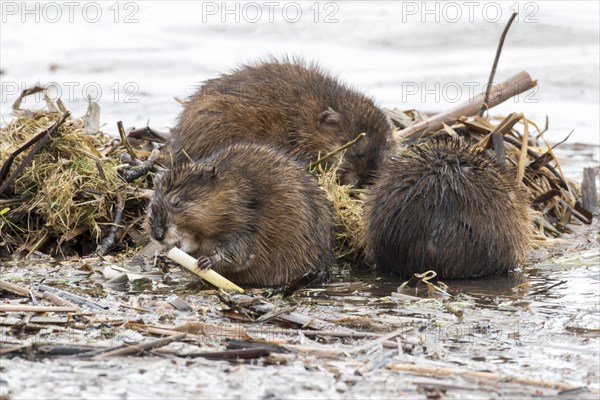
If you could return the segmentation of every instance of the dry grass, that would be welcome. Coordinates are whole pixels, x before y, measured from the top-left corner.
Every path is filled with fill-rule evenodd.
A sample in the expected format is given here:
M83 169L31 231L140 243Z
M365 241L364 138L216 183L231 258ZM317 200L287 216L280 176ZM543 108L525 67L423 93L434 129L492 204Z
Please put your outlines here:
M354 263L358 263L362 262L361 236L361 223L363 212L363 200L351 195L352 186L340 184L337 174L338 165L325 167L320 164L314 172L316 174L318 182L323 188L334 209L334 217L336 228L336 245L335 252L337 260L342 260Z
M68 118L42 149L23 170L14 182L9 192L3 194L5 204L0 224L3 238L4 252L19 250L33 251L51 239L60 242L74 237L86 230L97 243L101 239L101 225L111 222L118 193L122 193L127 185L117 174L118 159L104 156L101 151L107 147L112 139L103 134L91 135L85 133L83 119ZM36 135L50 126L59 118L60 113L37 111L25 116L20 116L0 130L0 166L17 149ZM29 152L29 149L15 157L13 169L22 162Z

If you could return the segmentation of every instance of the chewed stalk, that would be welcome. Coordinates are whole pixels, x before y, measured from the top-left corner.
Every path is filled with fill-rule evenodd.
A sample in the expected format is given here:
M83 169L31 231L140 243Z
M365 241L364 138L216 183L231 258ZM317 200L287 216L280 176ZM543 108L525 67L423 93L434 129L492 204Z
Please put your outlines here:
M226 290L233 290L243 294L245 290L225 278L212 269L202 269L198 268L196 259L185 252L174 246L167 254L167 257L181 265L204 280L219 288Z

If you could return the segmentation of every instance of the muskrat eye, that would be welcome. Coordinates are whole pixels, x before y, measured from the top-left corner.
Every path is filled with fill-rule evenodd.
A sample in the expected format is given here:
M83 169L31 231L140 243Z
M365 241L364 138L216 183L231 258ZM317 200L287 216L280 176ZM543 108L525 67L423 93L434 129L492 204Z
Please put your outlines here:
M172 207L177 208L179 208L182 204L182 200L180 199L173 199L171 203Z

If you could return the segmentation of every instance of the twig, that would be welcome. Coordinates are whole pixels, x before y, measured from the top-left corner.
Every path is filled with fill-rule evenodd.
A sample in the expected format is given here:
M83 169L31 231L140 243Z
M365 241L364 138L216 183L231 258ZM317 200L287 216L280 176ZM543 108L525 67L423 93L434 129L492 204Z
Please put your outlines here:
M115 245L116 235L120 226L122 220L123 212L125 207L125 203L124 196L120 195L117 195L117 203L114 214L113 222L106 237L102 241L100 245L97 250L98 254L102 256L106 255L111 248Z
M138 158L135 152L128 141L126 132L125 131L122 121L118 121L117 126L121 140L121 142L125 148L127 152L134 159Z
M284 297L288 297L305 287L309 284L317 279L320 275L321 271L311 271L307 273L280 287L274 289L274 290L267 294L266 298L271 298L275 296L280 294Z
M128 137L136 139L142 139L150 141L163 143L167 142L170 135L168 133L160 132L147 126L141 128L136 128L128 133Z
M567 280L564 280L557 283L553 284L549 286L534 292L527 294L527 296L531 296L543 293L557 286L564 284L568 282Z
M544 202L549 200L561 194L561 191L557 189L551 189L543 194L538 196L531 201L532 204L535 204Z
M50 139L52 135L56 132L58 128L68 117L71 114L67 111L48 129L36 136L35 140L38 136L42 136L38 140L36 145L8 178L6 178L0 187L0 194L1 196L8 187L19 175L26 166L30 163L33 158L43 147ZM14 158L12 155L6 160L5 164L0 171L0 179L4 177L8 172ZM19 149L16 152L17 155L23 150ZM32 144L26 144L26 148Z
M500 42L499 42L494 61L491 72L489 77L483 104L482 104L478 114L481 118L488 107L489 96L495 75L500 56L505 39L509 29L512 23L516 17L518 13L513 13L508 22L501 36Z
M490 137L491 139L498 164L503 165L506 163L505 152L504 140L503 138L523 116L522 114L511 113L497 126L495 130L490 133L483 141L484 142L488 141Z
M323 162L337 154L351 147L361 140L367 135L364 132L359 134L356 138L337 149L329 153L315 161L308 164L307 169L310 170L314 169L315 167L319 165Z
M339 357L337 356L347 355L348 350L343 348L329 347L320 347L303 345L289 344L283 344L282 347L295 353L300 353L316 355L320 357Z
M288 351L278 344L264 343L260 342L260 343L249 341L232 340L227 344L227 351L178 354L178 356L195 358L196 357L202 357L210 359L253 359L269 355L272 353L285 353Z
M55 357L64 356L68 357L88 353L93 351L97 351L99 346L83 345L66 345L62 344L60 345L40 343L34 343L33 348L34 353L40 358Z
M488 148L490 147L490 142L492 142L493 147L497 153L498 146L497 142L498 138L502 139L514 126L518 122L523 118L523 114L512 113L505 117L492 131L490 127L490 129L484 138L479 141L475 146L477 147ZM470 122L463 118L459 118L458 121L459 121L467 126L475 126ZM505 161L504 159L501 161Z
M180 334L158 339L135 345L130 346L128 345L123 345L103 350L98 353L91 354L89 353L84 356L98 356L102 357L119 356L131 355L134 354L162 347L173 342L178 341L186 337L187 333L180 333Z
M118 172L119 176L127 182L131 182L139 177L143 176L150 171L158 159L160 155L160 151L157 149L153 149L151 153L148 157L143 163L127 168L119 168Z
M536 137L536 140L540 138L549 128L549 118L547 114L545 117L545 124L544 128L540 131Z
M561 141L553 145L551 148L553 150L568 140L574 131L574 129L572 129L566 137Z
M44 130L35 136L26 143L16 150L7 158L0 171L0 180L4 180L9 172L13 162L17 155L18 155L36 143L48 134L49 130L55 125L53 124L52 126Z
M240 349L227 350L218 352L188 353L186 354L176 354L180 357L191 358L198 358L200 357L215 360L244 359L255 359L269 355L273 352L271 348L265 347L260 348Z
M21 344L8 347L4 347L0 348L0 355L3 355L17 352L22 353L24 353L23 349L28 349L32 347L34 345L30 343L28 344Z
M13 204L17 204L22 203L30 199L27 197L22 197L22 198L2 199L0 199L0 206L4 206Z
M538 157L535 153L532 154L528 149L528 155L532 156L534 159L527 167L531 169L532 170L537 170L543 167L547 167L548 163L553 160L553 159L552 155L548 152L546 152L542 155Z

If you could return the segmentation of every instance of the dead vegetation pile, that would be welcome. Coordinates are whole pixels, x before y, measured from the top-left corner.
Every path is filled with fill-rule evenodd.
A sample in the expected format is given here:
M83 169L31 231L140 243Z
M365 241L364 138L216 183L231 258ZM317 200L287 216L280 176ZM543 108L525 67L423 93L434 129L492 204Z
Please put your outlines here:
M49 104L50 111L36 111L20 110L17 105L15 112L17 117L0 131L0 229L2 233L0 244L0 257L12 254L26 255L36 251L53 255L85 255L97 250L103 254L117 242L127 245L135 245L140 238L137 231L143 219L144 201L150 181L141 175L133 179L128 173L142 156L143 150L138 148L140 155L124 160L122 156L124 146L121 140L116 140L101 132L88 133L90 125L86 118L74 118L66 111ZM37 92L31 90L25 95Z

